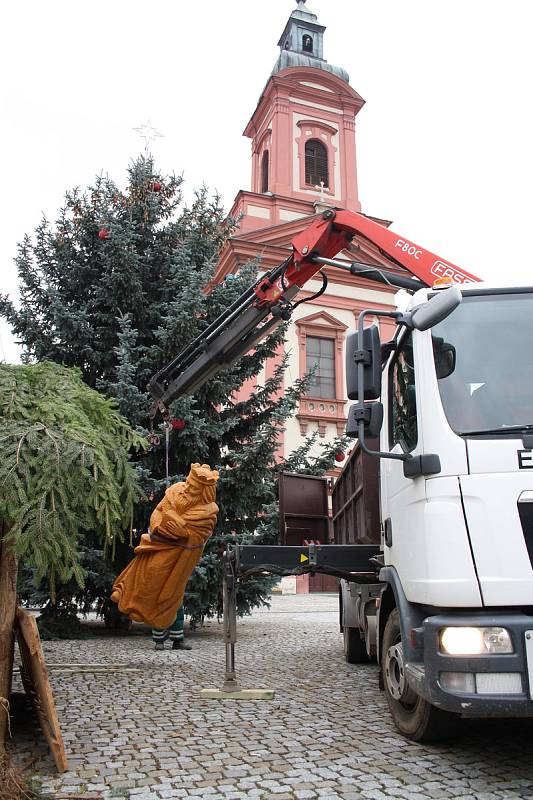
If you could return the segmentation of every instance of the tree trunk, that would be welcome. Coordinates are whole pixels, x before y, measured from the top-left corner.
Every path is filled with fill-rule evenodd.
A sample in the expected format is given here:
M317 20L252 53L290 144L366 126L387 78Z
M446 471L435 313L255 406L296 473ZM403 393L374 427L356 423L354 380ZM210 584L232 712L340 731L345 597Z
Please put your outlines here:
M9 728L9 703L11 692L14 649L14 624L16 609L16 594L18 565L16 556L12 553L3 539L4 527L0 525L0 756L4 750Z

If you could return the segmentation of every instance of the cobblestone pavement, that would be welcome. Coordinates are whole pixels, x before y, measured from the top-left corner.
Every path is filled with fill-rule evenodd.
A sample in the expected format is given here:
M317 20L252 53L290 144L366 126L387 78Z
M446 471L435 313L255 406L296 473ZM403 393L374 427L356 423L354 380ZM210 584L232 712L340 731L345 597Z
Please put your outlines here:
M25 732L19 724L15 736L19 757L38 756L35 766L44 790L54 797L130 798L136 800L177 797L228 800L240 798L305 799L405 798L411 800L450 798L489 800L533 797L533 722L493 721L466 723L465 736L450 746L420 746L405 741L392 727L378 683L376 666L347 665L343 660L334 595L274 596L271 611L258 611L240 623L237 662L239 679L244 687L274 687L277 695L274 701L223 701L199 699L198 688L221 685L224 652L220 625L213 621L190 638L195 650L155 652L145 630L128 637L44 643L49 664L118 664L137 671L66 673L52 667L50 672L71 769L59 778L37 732Z

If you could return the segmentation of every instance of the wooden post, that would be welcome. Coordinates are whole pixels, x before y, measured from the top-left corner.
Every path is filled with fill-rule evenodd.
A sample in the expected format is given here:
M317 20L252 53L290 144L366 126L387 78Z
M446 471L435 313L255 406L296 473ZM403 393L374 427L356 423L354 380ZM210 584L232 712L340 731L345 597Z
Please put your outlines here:
M8 546L3 538L5 527L0 524L0 675L0 754L4 751L9 729L9 702L11 693L14 650L14 628L16 608L16 594L18 565L17 558Z
M36 620L29 612L19 607L16 613L17 635L22 663L21 674L25 690L31 699L42 730L50 749L59 772L65 772L69 768L51 687L49 681Z

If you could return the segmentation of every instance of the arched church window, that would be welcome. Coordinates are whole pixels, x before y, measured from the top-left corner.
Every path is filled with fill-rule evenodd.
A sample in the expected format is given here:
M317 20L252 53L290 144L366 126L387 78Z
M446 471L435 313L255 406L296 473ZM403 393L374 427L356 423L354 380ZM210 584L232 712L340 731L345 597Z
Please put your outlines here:
M261 168L261 192L265 194L268 190L269 176L269 154L268 150L265 150L262 155Z
M309 53L313 53L313 40L311 36L307 34L306 33L303 37L302 42L303 51Z
M319 141L315 139L311 139L305 143L305 183L314 186L320 186L322 181L325 188L329 188L328 171L328 156L326 147Z

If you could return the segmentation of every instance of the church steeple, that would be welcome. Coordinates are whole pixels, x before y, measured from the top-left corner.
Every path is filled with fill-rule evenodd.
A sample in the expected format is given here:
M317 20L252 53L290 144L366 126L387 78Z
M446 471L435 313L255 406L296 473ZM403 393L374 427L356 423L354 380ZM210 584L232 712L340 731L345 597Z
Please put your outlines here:
M273 75L288 67L311 67L321 69L332 73L348 83L349 76L345 69L328 64L323 55L323 38L326 27L318 23L318 18L306 5L306 0L297 0L297 7L291 14L278 43L280 50L280 55L272 72Z
M355 119L365 101L349 84L347 71L328 64L323 55L324 28L304 0L297 0L279 41L280 55L244 132L252 141L252 176L250 192L243 190L237 198L231 213L241 217L240 227L243 232L290 222L316 212L325 205L360 211L357 182Z

